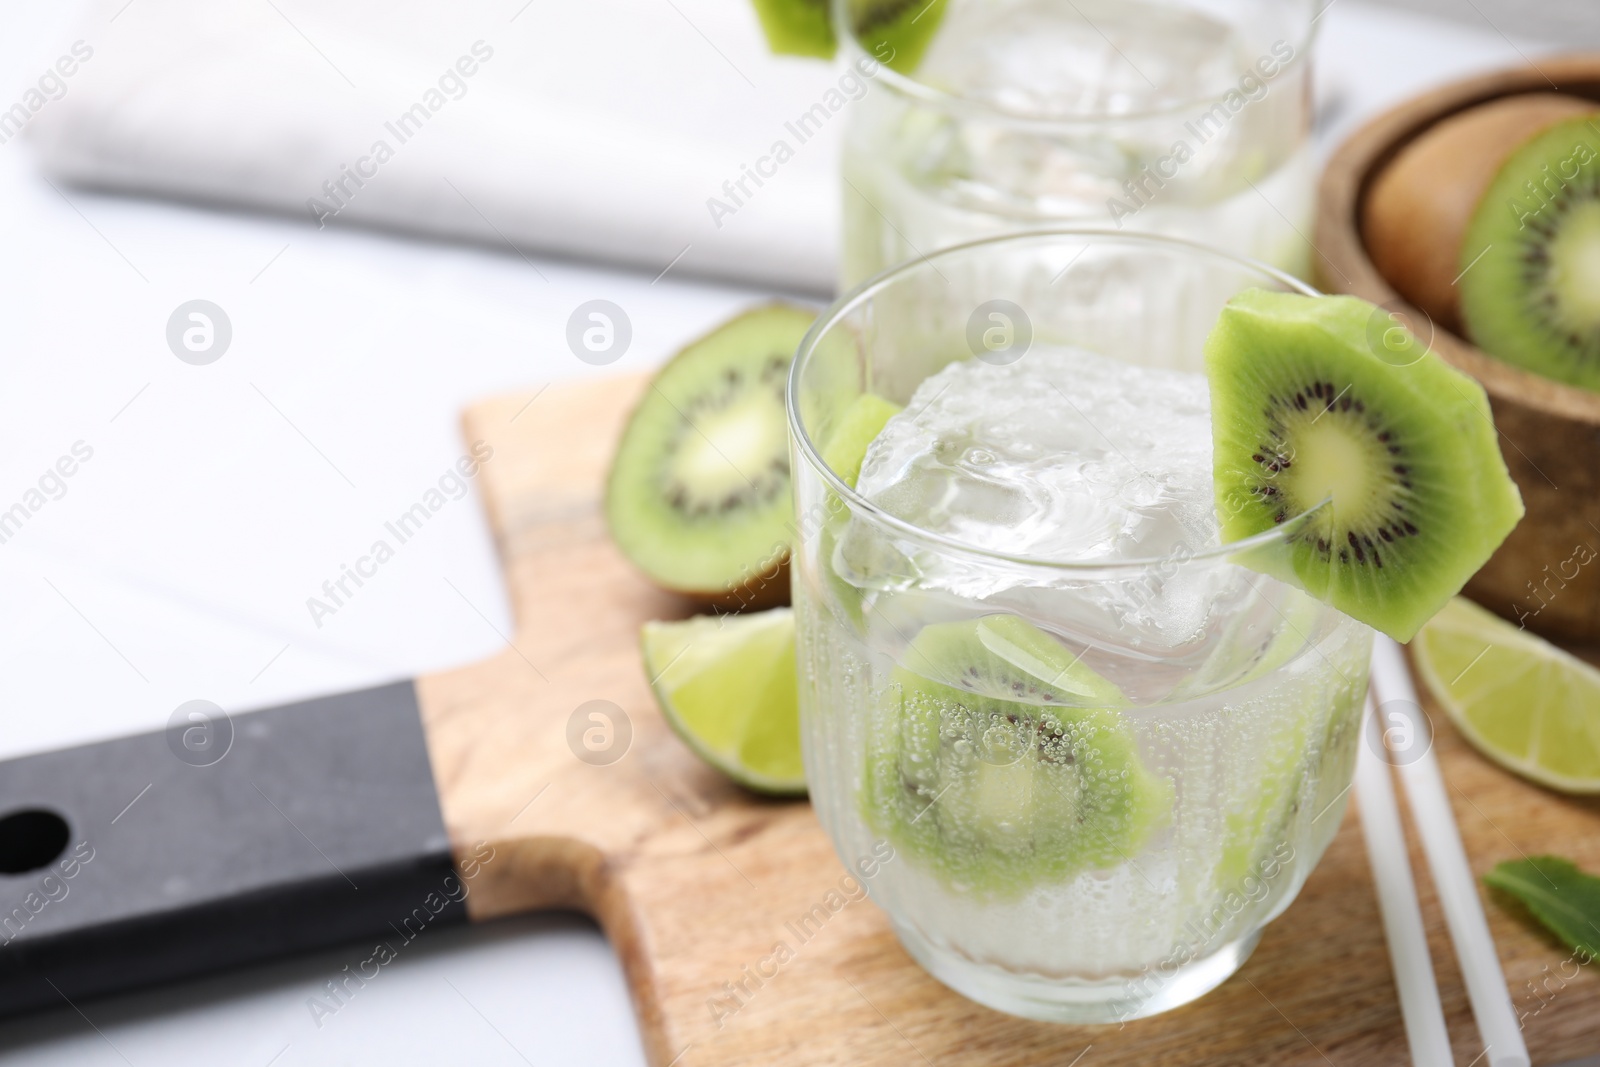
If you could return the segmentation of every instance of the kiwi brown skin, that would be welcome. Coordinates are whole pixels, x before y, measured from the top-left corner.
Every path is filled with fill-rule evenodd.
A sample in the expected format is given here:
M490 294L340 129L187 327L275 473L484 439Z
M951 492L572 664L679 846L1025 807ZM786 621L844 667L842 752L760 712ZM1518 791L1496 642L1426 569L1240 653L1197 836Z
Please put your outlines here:
M786 551L782 559L752 569L750 580L731 589L716 591L689 589L672 589L668 591L682 598L694 610L704 610L724 614L765 610L770 608L789 606L791 601L790 558Z
M788 606L791 602L790 557L787 546L783 555L753 569L750 580L729 591L716 594L687 594L692 599L717 612L728 613L765 610L769 608Z
M1460 273L1459 256L1467 228L1482 198L1509 157L1531 138L1560 121L1597 110L1595 101L1553 93L1525 93L1502 98L1467 109L1438 122L1403 147L1372 181L1361 206L1361 234L1372 262L1401 295L1443 327L1460 334L1462 326L1456 280Z

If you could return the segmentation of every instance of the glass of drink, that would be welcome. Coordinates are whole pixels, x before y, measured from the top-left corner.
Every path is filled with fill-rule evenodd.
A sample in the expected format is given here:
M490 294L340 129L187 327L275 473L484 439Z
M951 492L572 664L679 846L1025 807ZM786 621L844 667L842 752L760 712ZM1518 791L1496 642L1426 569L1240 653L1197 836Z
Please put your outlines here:
M851 111L843 152L841 290L898 263L983 236L1066 225L1102 226L1180 236L1265 261L1293 274L1307 271L1314 174L1310 151L1310 48L1315 29L1315 0L933 0L914 23L887 42L873 35L880 7L858 0L833 0L846 51L870 76L870 89Z
M1286 273L1176 239L1105 231L1057 231L988 239L934 253L878 277L825 311L800 347L788 388L798 535L792 565L805 765L815 810L848 868L874 871L866 883L909 953L947 986L996 1009L1044 1020L1111 1023L1186 1004L1226 979L1248 956L1266 924L1290 904L1338 827L1351 777L1372 631L1298 590L1239 564L1250 551L1293 535L1303 516L1249 541L1221 545L1213 499L1208 385L1200 371L1203 341L1227 298L1247 286L1311 293Z

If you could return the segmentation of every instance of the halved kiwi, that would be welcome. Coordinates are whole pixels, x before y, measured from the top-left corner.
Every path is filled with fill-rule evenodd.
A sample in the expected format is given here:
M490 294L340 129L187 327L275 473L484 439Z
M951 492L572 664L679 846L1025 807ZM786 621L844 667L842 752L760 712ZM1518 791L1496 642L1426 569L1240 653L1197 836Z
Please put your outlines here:
M1228 302L1206 343L1206 366L1211 389L1215 489L1222 539L1231 543L1292 522L1292 533L1269 547L1241 554L1240 562L1298 586L1342 611L1405 642L1483 565L1524 513L1522 503L1503 461L1483 388L1409 337L1376 345L1369 341L1369 324L1384 312L1361 300L1248 290Z
M860 803L867 823L959 892L1011 898L1041 882L1062 880L1084 870L1115 866L1137 853L1153 826L1170 806L1170 785L1143 768L1134 736L1118 708L1126 703L1121 693L1055 640L1016 615L991 615L979 619L926 625L911 642L869 724L867 763Z
M649 577L664 588L707 599L726 600L752 591L751 604L786 601L788 585L776 572L786 563L793 519L784 392L789 366L815 312L795 306L773 303L746 312L683 349L659 372L626 426L607 482L605 507L612 535L620 549Z
M941 20L946 0L849 0L849 13L855 37L869 54L898 72L909 73L917 66ZM830 58L835 54L837 43L830 0L752 0L771 49L774 53Z
M1473 214L1460 249L1460 305L1465 328L1472 340L1490 354L1539 374L1585 388L1600 390L1600 113L1599 109L1552 125L1517 149L1504 163Z
M1460 332L1460 289L1457 283L1464 265L1460 257L1468 225L1501 169L1517 148L1554 124L1595 111L1596 103L1560 93L1519 93L1472 107L1435 123L1406 144L1377 175L1361 203L1363 239L1374 264L1406 299L1428 314L1440 326Z

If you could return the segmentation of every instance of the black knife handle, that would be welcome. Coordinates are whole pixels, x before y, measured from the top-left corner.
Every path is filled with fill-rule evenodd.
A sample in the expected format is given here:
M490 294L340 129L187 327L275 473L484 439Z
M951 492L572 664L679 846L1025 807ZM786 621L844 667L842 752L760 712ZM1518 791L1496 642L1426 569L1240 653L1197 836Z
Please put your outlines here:
M424 929L464 922L466 888L456 875L430 765L414 686L410 681L231 716L201 702L183 706L165 730L0 762L0 1017L364 938L409 940Z

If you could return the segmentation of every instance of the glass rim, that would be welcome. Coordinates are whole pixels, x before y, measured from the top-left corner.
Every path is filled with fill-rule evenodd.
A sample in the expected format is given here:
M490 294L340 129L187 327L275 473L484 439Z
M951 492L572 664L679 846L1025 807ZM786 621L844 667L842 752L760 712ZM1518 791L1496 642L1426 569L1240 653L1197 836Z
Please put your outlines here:
M1039 243L1068 238L1091 238L1088 247L1101 240L1163 249L1226 262L1273 280L1286 289L1306 296L1322 296L1319 290L1284 271L1257 260L1185 239L1162 235L1089 227L1063 227L1002 234L950 246L879 272L840 297L821 312L803 337L793 359L785 389L787 427L801 457L849 508L896 532L943 551L990 562L1079 575L1103 574L1172 563L1175 553L1140 558L1083 560L1057 559L988 549L925 528L890 513L858 493L826 463L801 418L799 404L802 373L825 336L862 303L920 268L998 245ZM1288 522L1251 537L1186 553L1180 564L1227 562L1240 553L1277 544L1294 537L1320 508L1320 504Z
M832 19L839 39L852 59L865 58L877 64L878 70L869 77L902 96L951 112L964 112L1007 126L1038 131L1081 132L1084 128L1124 122L1137 122L1172 117L1204 104L1215 104L1225 98L1232 88L1219 93L1191 97L1158 107L1126 112L1096 112L1080 115L1042 116L1021 114L938 88L895 70L865 48L854 32L849 9L850 0L831 0ZM1318 34L1317 18L1313 17L1297 42L1293 42L1294 54L1282 67L1285 71L1309 62L1311 48ZM1309 8L1315 8L1314 0L1303 0Z

